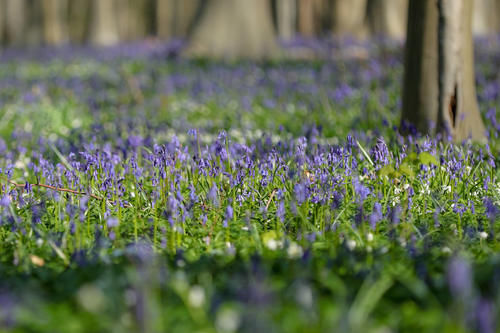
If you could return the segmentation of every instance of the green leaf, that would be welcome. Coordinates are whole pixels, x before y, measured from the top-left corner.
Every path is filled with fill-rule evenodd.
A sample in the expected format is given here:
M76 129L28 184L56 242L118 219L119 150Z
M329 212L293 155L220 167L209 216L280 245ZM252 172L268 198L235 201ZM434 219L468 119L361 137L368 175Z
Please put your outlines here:
M379 176L388 176L389 178L393 178L395 170L393 166L391 165L385 165L385 166L381 168L378 172Z
M427 152L423 152L419 154L419 159L421 163L426 165L433 164L437 166L439 163L435 156Z
M413 170L409 164L404 163L399 166L399 170L401 173L402 174L410 178L413 178L415 175Z

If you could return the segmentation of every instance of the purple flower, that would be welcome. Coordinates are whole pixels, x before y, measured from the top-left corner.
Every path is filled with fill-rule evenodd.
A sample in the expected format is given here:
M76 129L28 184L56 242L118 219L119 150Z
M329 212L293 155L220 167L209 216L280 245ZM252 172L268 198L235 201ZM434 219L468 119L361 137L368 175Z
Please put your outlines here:
M5 207L9 207L9 206L11 202L10 197L8 195L4 195L0 201L0 206Z
M215 184L210 188L208 195L208 198L213 205L217 207L218 205L219 207L219 201L218 197L217 188Z
M471 296L473 283L472 272L471 267L468 261L464 258L456 256L451 259L448 264L447 271L447 278L450 291L452 295L458 298L463 299L467 297Z
M119 220L115 217L108 217L108 220L107 218L106 223L108 228L113 228L118 226L119 224Z
M377 201L374 205L372 214L371 214L369 218L370 226L373 229L371 230L375 230L377 222L378 222L383 218L382 211L382 207L380 203L378 202Z
M276 210L276 215L280 222L284 223L285 211L285 204L283 200L281 200L278 205L277 212Z
M354 178L353 181L354 189L360 203L364 202L367 197L371 192L368 188L361 183L357 178Z
M307 200L308 196L308 190L306 185L301 183L297 183L294 187L295 198L296 198L298 204L300 205Z
M495 332L495 307L492 302L485 299L481 299L477 304L476 309L476 314L477 326L478 332L483 333L491 333Z
M375 147L372 148L371 155L373 156L373 160L377 167L378 168L385 165L389 164L389 162L390 154L387 146L383 138L378 138Z

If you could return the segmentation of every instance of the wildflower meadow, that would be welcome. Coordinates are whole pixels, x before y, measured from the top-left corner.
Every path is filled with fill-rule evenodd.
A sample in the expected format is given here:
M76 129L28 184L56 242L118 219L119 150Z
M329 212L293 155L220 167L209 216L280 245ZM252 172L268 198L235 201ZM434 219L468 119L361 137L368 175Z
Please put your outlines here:
M500 174L498 170L500 146L499 86L500 40L476 41L476 76L478 100L488 132L488 143L452 143L445 137L429 137L413 132L409 135L400 134L401 91L403 70L402 45L390 42L300 41L288 47L304 47L315 54L314 60L238 61L189 60L176 55L181 44L136 43L98 50L87 47L46 48L31 53L8 50L1 55L0 74L0 332L496 332L500 310ZM369 56L345 56L345 47L359 48Z

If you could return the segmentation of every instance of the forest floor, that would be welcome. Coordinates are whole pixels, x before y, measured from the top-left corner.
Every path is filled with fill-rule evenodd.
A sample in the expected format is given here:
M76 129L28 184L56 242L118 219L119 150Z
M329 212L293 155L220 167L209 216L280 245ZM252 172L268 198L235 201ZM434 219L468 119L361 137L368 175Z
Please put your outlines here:
M15 51L4 52L0 66L0 332L399 332L494 332L500 312L500 188L499 90L500 46L499 41L477 41L476 78L480 109L488 129L489 145L454 144L418 135L403 137L398 133L403 68L401 44L391 43L358 45L370 56L340 56L344 43L317 42L306 45L319 56L314 60L248 61L227 63L177 58L171 46L140 44L100 50L81 48L45 49L34 55Z

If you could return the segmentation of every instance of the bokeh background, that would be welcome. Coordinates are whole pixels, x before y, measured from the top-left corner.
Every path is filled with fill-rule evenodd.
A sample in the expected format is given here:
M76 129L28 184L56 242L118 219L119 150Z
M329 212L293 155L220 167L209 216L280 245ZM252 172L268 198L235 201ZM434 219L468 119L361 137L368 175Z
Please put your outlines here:
M235 26L245 26L245 19L252 19L260 23L268 21L267 13L263 14L259 7L268 6L273 25L272 35L267 37L288 40L297 36L310 37L321 37L339 35L367 38L383 35L398 39L405 39L408 1L404 0L0 0L0 41L3 46L34 47L38 46L88 43L98 45L108 45L152 38L161 40L182 39L189 39L200 24L208 8L217 4L226 8L223 17L234 17L236 9L241 3L245 8L243 18L234 21ZM478 35L492 35L500 31L500 0L475 0L474 33ZM254 33L270 34L264 25L256 24ZM224 33L219 31L217 37L224 39ZM228 32L232 29L221 29Z

